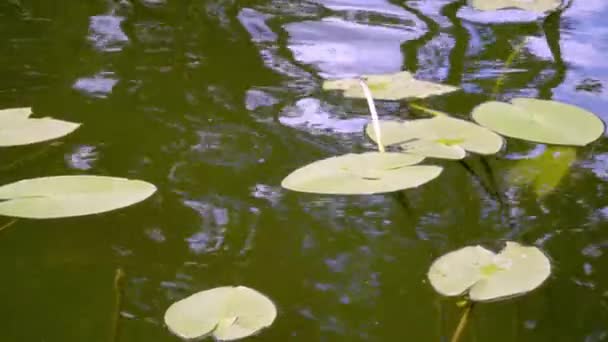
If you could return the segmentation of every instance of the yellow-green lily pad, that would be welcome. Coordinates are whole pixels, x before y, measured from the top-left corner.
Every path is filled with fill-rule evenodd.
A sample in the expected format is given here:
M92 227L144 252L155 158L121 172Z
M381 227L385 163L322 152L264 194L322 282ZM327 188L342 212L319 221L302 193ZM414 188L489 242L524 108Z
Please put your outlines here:
M140 180L133 180L122 178L86 175L76 175L72 176L56 176L27 179L0 186L0 215L24 218L43 219L80 216L101 213L129 206L142 201L151 196L157 190L154 185Z
M485 11L491 11L510 8L516 8L528 11L541 13L553 11L559 8L562 4L562 0L470 0L470 6L478 10Z
M544 253L534 246L524 246L514 242L507 242L505 248L497 254L480 246L470 246L445 254L433 262L428 273L428 277L431 284L438 293L447 296L457 296L467 292L471 301L489 301L503 299L527 293L539 287L548 277L551 273L551 263Z
M401 144L400 147L404 152L432 158L455 160L459 160L466 157L466 150L459 145L455 144L448 144L438 140L432 140L418 139L407 143Z
M422 161L425 157L403 153L393 153L367 152L360 154L349 154L328 158L314 162L292 172L282 182L282 187L294 191L323 194L338 194L345 195L370 194L392 192L417 187L439 176L442 170L440 166L422 165L414 165Z
M14 122L21 120L27 120L32 113L31 107L20 107L16 108L0 109L0 126L5 126L9 125Z
M449 159L461 159L465 157L465 150L484 155L495 154L503 147L504 139L492 131L471 122L442 115L427 119L422 119L407 121L380 121L380 129L382 137L382 142L385 146L398 145L406 152L429 157ZM375 132L369 124L366 128L366 133L372 140L376 141Z
M417 80L408 72L403 71L393 74L362 75L370 89L375 99L382 100L398 100L415 98L420 99L452 92L460 89L453 86L440 84L427 81ZM365 95L359 84L359 79L355 78L347 78L349 79L327 80L323 83L323 90L339 90L343 91L344 96L354 98L365 98Z
M212 336L221 341L236 340L250 336L271 325L275 320L277 313L274 303L264 295L253 289L242 286L224 286L196 293L173 304L166 311L164 319L170 331L181 338L188 339L197 339Z
M50 118L30 118L31 113L31 108L24 107L22 108L13 108L0 110L0 147L26 145L56 139L71 133L78 128L81 124Z
M502 135L534 142L563 145L584 146L596 140L604 134L605 126L601 119L592 113L576 106L554 101L523 98L515 98L510 103L492 101L481 104L474 109L472 115L474 120L481 125L490 129Z

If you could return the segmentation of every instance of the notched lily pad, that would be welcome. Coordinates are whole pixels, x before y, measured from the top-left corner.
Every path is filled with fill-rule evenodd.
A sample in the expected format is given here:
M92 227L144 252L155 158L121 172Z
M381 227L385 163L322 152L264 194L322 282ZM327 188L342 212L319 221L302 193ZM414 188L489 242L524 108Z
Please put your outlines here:
M470 0L468 4L478 10L485 11L492 11L504 9L515 8L533 12L543 13L553 11L559 8L562 4L562 0Z
M382 142L385 146L398 145L405 151L409 153L430 157L448 159L461 159L465 157L465 150L486 155L497 153L503 147L504 139L495 133L474 123L467 121L446 116L438 116L428 119L421 119L401 122L397 121L379 121L382 134ZM376 141L375 132L369 124L366 128L366 133L372 140Z
M422 161L425 157L403 153L390 153L369 152L360 154L348 154L316 161L292 172L282 182L282 187L294 191L324 194L341 194L345 195L368 194L391 192L417 187L437 177L442 171L442 167L426 165L414 165Z
M121 178L100 176L78 175L74 176L57 176L28 179L5 185L0 186L0 215L36 219L43 219L78 216L101 213L129 206L144 200L153 194L156 190L155 186L144 181Z
M474 109L472 115L474 120L481 125L490 129L502 135L534 142L563 145L584 146L599 138L604 133L605 127L601 119L592 113L575 106L554 101L523 98L515 98L510 103L492 101L481 104Z
M417 98L419 99L451 92L458 90L459 88L452 86L425 81L415 79L409 72L404 71L393 74L362 75L376 100L396 100ZM340 90L344 92L344 96L354 98L365 98L365 95L359 84L359 79L353 78L348 79L328 80L323 83L323 90Z
M250 336L271 325L275 320L277 313L274 303L264 295L253 289L242 286L225 286L199 292L177 302L171 305L167 310L164 317L165 322L172 333L184 339L199 339L208 336L212 336L221 341L235 340Z
M535 247L521 245L515 242L507 242L505 248L497 254L480 246L470 246L445 254L434 261L428 273L428 277L432 286L441 294L447 296L456 296L467 292L471 301L488 301L497 300L524 294L537 288L547 279L551 272L551 264L545 254Z
M71 133L78 128L81 124L50 118L28 118L32 113L30 108L25 107L23 108L16 108L0 110L0 147L26 145L59 138Z

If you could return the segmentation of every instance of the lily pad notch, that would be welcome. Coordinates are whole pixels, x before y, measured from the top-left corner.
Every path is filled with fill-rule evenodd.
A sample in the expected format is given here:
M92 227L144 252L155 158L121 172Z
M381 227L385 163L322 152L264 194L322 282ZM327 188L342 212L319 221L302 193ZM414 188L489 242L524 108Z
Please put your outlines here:
M273 302L263 294L253 289L243 286L225 286L199 292L172 304L165 313L164 320L170 331L181 338L190 340L203 338L211 336L221 341L228 341L240 339L253 335L272 325L277 315L277 311Z

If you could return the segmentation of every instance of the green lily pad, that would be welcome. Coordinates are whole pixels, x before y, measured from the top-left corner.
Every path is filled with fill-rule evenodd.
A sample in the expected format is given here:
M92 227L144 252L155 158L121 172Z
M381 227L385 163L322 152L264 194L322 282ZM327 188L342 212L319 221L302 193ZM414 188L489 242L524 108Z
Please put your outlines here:
M30 107L21 107L17 108L4 109L0 110L0 126L10 125L10 123L15 121L28 119L32 112Z
M562 0L471 0L469 5L478 10L485 11L491 11L510 8L517 8L529 11L542 13L557 10L562 4Z
M353 195L358 194L370 194L392 192L419 186L437 177L442 171L442 167L426 165L413 165L422 161L425 157L402 153L390 153L369 152L360 154L350 154L319 160L294 171L282 181L282 187L295 191L312 193Z
M419 99L451 92L458 90L460 88L415 79L409 72L404 71L393 74L363 75L363 76L375 99L384 100L393 100L410 99L415 98ZM353 78L348 79L328 80L323 83L323 90L340 90L344 92L344 96L354 98L365 98L365 95L359 84L359 79Z
M144 200L153 194L156 190L155 186L144 181L100 176L80 175L76 176L57 176L28 179L5 185L0 187L0 211L0 215L25 218L41 219L78 216L101 213L129 206Z
M250 336L271 325L275 319L277 314L276 308L272 301L258 291L242 286L224 286L196 293L171 305L165 313L164 319L170 331L181 338L190 339L198 339L208 336L212 336L221 341L235 340Z
M459 146L445 144L431 140L425 140L420 137L420 131L410 124L414 121L392 121L384 120L379 122L380 129L382 137L382 143L385 147L399 145L404 152L425 157L444 159L463 159L466 155L466 151ZM378 143L376 137L372 124L366 125L366 134L376 143Z
M428 277L432 286L441 294L447 296L459 296L467 291L471 301L487 301L503 299L530 292L538 287L547 279L551 272L551 265L549 259L537 247L523 246L515 242L507 242L505 248L497 254L480 246L470 246L445 254L434 261L428 273Z
M537 196L542 197L552 192L559 184L564 177L568 172L571 165L576 161L577 152L574 147L562 146L550 146L539 156L534 158L521 160L517 161L507 174L507 180L512 184L521 186L530 185L533 189Z
M382 138L382 143L386 146L399 144L406 152L429 157L451 159L461 159L465 157L465 150L484 155L497 153L503 147L504 139L495 133L474 123L467 121L446 116L438 116L428 119L421 119L402 122L396 121L380 121L380 127ZM372 140L376 141L374 130L369 124L366 128L366 133Z
M447 144L438 141L419 139L400 145L401 149L405 152L413 154L433 158L455 160L459 160L466 157L466 150L460 146Z
M0 147L26 145L34 143L56 139L71 133L78 128L81 124L50 118L28 118L31 114L31 108L13 108L9 109L0 110Z
M515 98L509 103L492 101L481 104L474 109L472 114L473 118L477 123L505 136L541 143L564 145L584 146L597 139L604 133L605 128L602 120L592 113L575 106L554 101L523 98Z

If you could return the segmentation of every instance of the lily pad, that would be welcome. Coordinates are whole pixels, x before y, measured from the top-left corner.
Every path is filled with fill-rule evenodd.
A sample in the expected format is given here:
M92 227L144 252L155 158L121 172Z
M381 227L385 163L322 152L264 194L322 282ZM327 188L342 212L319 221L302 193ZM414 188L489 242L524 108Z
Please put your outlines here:
M550 146L539 156L534 158L519 160L509 171L506 178L512 184L521 186L530 185L538 197L543 197L552 192L559 184L564 177L568 172L571 165L576 161L577 152L574 147L564 146Z
M528 11L542 13L557 10L562 4L562 0L470 0L470 6L471 6L478 10L485 11L493 11L503 9L516 8Z
M5 185L0 187L0 211L0 215L25 218L41 219L78 216L101 213L129 206L144 200L153 194L156 190L155 186L144 181L100 176L79 175L75 176L57 176L28 179Z
M346 195L382 193L391 192L417 187L437 177L442 171L442 167L426 165L414 165L422 161L425 157L402 153L390 153L369 152L360 154L350 154L319 160L294 171L281 182L283 187L294 191L324 194L341 194Z
M401 122L397 121L380 121L380 128L384 146L398 145L407 152L428 157L451 159L461 159L465 157L465 150L484 155L495 154L503 147L504 139L495 133L474 123L467 121L446 116L438 116L428 119L421 119ZM372 140L376 141L375 134L372 128L369 124L366 128L366 133Z
M415 98L420 99L443 94L455 91L459 89L457 87L419 80L415 79L409 72L404 71L392 74L362 75L373 94L374 98L380 100L398 100ZM323 83L323 90L340 90L344 92L344 96L354 98L365 98L365 95L359 84L359 79L353 78L348 79L328 80Z
M401 149L405 152L417 155L433 158L455 160L459 160L466 157L466 150L458 145L445 143L438 141L419 139L400 145Z
M71 133L78 128L81 124L50 118L28 118L31 114L31 108L13 108L9 109L0 110L0 147L26 145L34 143L56 139Z
M547 279L551 272L551 265L549 259L538 248L530 246L523 246L515 242L507 242L505 248L497 254L480 246L469 246L446 254L434 261L428 273L428 277L432 286L441 294L447 296L459 296L467 291L471 301L487 301L503 299L530 292L540 286Z
M477 123L505 136L541 143L564 145L584 146L599 138L604 132L605 128L602 120L592 113L575 106L554 101L523 98L515 98L509 103L492 101L481 104L474 109L472 114L473 118Z
M28 118L32 113L31 107L19 107L17 108L4 109L0 110L0 126L4 126L16 121L28 119Z
M189 339L196 339L211 336L224 341L240 339L254 334L271 325L275 319L277 314L276 308L272 301L258 291L242 286L224 286L196 293L171 305L167 310L164 317L165 322L172 333L182 338Z

